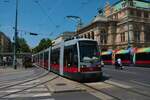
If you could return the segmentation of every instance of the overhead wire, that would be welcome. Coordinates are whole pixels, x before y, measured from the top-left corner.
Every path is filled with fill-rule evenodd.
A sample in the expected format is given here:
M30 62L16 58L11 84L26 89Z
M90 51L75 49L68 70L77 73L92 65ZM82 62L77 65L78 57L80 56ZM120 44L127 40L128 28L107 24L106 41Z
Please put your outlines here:
M56 26L56 25L52 19L47 13L44 8L39 2L38 0L33 1L38 5L45 16L47 16L47 17L51 23L55 26Z

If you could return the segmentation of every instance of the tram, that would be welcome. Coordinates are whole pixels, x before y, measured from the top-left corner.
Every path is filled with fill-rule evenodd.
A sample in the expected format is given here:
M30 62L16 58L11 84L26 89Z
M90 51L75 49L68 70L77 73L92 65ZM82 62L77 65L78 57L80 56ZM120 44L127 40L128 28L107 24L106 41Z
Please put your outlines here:
M33 59L36 65L38 65L44 68L54 72L62 76L64 76L71 79L79 81L96 80L101 78L102 74L102 70L100 64L100 57L98 54L99 52L97 42L93 40L89 39L84 39L78 38L80 39L74 39L55 44L53 46L34 55L33 54Z
M138 48L136 49L134 54L133 61L136 66L146 66L150 67L150 47L146 47L148 48Z
M112 63L112 51L103 51L101 54L101 59L103 60L104 64L106 64L111 65Z
M117 50L115 53L115 60L117 60L117 58L120 58L123 65L127 65L131 64L131 62L132 58L130 54L130 50L129 49L127 50L120 49L122 50Z

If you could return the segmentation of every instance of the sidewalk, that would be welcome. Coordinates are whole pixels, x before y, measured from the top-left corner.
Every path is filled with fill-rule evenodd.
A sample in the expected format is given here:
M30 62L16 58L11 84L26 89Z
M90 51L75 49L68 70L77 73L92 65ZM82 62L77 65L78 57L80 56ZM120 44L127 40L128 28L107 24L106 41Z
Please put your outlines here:
M15 73L22 71L26 70L25 69L25 68L21 66L17 66L17 69L14 69L13 66L0 66L0 75L4 74Z
M85 89L84 88L80 86L80 84L74 81L64 78L60 76L59 77L52 81L47 83L46 85L51 93L57 93L72 92L81 91L85 91Z

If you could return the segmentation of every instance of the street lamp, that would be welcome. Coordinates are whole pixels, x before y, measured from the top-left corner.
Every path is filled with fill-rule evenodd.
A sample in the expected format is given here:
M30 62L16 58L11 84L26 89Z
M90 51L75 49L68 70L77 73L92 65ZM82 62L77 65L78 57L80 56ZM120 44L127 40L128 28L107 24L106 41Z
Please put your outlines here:
M15 22L15 27L14 40L14 52L13 65L14 69L17 69L16 60L16 50L17 36L18 32L17 31L17 27L18 13L18 0L16 0L16 9Z
M130 42L130 34L129 30L130 32L129 21L129 8L128 7L130 6L129 3L133 1L126 0L128 1L126 1L127 3L127 9L128 9L127 12L127 21L128 33L128 47L126 48L130 48L131 47Z

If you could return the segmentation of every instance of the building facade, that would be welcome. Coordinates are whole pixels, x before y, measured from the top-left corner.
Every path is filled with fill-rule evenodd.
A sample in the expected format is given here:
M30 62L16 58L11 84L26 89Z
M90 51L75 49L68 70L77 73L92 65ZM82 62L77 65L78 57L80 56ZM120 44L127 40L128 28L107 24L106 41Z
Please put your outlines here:
M0 32L0 53L9 52L11 51L11 40L2 32Z
M65 31L67 32L63 32L62 34L52 41L52 43L56 44L61 42L67 39L71 39L69 38L74 37L75 33L76 32L71 32Z
M90 24L85 26L78 30L76 35L80 36L78 37L90 38L98 41L99 46L105 51L105 50L114 49L123 49L131 47L149 47L150 45L150 3L149 1L141 0L121 0L115 3L116 4L111 5L107 2L104 9L104 14L98 14Z

